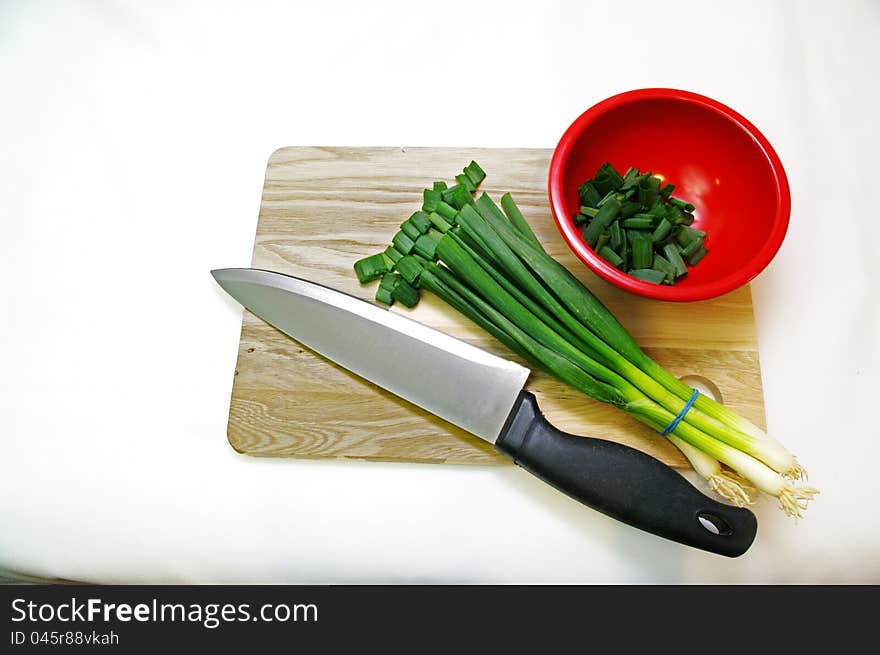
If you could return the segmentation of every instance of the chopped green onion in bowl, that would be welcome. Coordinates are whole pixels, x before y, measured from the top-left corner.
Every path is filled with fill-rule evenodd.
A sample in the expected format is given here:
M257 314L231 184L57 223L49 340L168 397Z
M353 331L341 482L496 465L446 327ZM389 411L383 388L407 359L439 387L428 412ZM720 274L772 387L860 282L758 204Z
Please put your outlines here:
M638 279L655 284L673 285L688 273L688 268L697 265L709 251L705 246L706 232L689 227L694 221L695 206L671 195L675 188L673 184L666 184L651 171L643 172L631 166L623 176L609 163L604 163L593 177L579 186L580 210L573 217L575 224L582 226L582 237L585 243L610 265Z

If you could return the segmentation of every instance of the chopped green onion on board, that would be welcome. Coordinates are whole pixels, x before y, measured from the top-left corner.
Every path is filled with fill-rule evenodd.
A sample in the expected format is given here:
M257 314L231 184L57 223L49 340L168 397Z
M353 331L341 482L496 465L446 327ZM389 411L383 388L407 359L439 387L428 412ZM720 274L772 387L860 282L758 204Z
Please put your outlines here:
M384 253L378 253L364 258L354 263L354 269L359 280L363 284L371 281L381 276L390 270Z

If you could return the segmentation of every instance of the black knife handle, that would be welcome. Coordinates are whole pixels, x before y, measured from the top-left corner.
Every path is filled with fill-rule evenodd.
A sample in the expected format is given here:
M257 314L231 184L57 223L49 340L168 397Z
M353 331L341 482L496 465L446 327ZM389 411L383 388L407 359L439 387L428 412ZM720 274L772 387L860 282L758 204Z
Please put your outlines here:
M757 521L752 511L723 504L704 495L673 469L654 458L633 448L610 441L567 434L552 426L540 412L535 395L522 390L495 446L518 465L567 495L605 514L639 529L690 546L730 557L740 556L750 547L756 535ZM716 527L717 535L702 523L701 517Z

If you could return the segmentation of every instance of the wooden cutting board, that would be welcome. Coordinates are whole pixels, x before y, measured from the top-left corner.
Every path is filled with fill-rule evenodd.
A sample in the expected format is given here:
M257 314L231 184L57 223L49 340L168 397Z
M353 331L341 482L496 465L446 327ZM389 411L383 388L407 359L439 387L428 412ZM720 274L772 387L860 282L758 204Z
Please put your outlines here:
M597 278L569 251L554 225L547 198L546 181L551 150L542 149L289 147L274 151L268 162L251 266L300 276L372 301L376 285L360 286L351 269L354 260L385 248L401 222L421 206L421 190L435 179L449 180L474 158L489 174L481 187L496 199L509 190L548 251L588 285L616 315L648 353L678 376L699 375L718 387L725 403L763 427L764 419L762 389L750 291L748 287L711 301L683 304L654 301L620 291ZM256 456L338 458L446 463L507 463L489 444L350 373L305 348L245 311L228 421L228 440L237 451ZM674 466L687 465L680 453L666 440L613 407L595 401L539 371L534 371L526 387L536 394L549 420L565 431L623 442L649 453ZM414 310L392 307L436 328L505 357L516 358L492 338L428 293Z

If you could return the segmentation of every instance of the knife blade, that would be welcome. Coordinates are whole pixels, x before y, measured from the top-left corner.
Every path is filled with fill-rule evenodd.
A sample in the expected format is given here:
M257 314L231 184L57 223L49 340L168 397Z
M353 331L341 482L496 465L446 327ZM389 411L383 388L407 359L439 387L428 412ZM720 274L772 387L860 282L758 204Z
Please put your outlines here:
M758 523L750 510L724 505L704 495L674 470L643 452L608 440L566 434L551 425L541 413L534 395L524 389L530 370L516 363L494 355L409 318L325 286L281 273L256 269L231 268L211 271L218 284L249 311L316 353L489 442L518 465L577 500L629 525L687 545L735 558L747 550L754 539Z
M527 368L489 353L411 319L318 284L276 273L252 269L225 269L212 272L218 283L234 298L256 315L305 346L375 384L492 443L498 436L530 372Z

